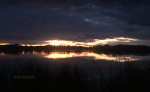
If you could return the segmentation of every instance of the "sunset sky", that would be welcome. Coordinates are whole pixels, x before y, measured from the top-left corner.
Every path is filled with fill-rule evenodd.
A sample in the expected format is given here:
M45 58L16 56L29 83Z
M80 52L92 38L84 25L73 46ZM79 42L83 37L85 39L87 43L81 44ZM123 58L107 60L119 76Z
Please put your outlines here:
M32 44L49 44L53 41L66 41L70 44L81 45L87 45L112 44L127 44L150 45L150 0L0 0L0 43L9 43Z

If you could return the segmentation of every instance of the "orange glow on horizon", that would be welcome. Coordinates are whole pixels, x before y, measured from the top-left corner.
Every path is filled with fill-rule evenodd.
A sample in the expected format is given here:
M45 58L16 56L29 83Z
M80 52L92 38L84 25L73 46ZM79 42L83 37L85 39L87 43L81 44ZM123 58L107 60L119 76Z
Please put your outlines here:
M0 45L9 45L9 43L0 43Z
M50 41L45 41L47 42L51 45L56 45L57 46L61 45L66 46L66 45L75 46L77 44L72 41L59 40L48 40Z
M44 46L48 44L29 44L31 45L27 44L21 44L21 46Z
M50 45L54 45L59 46L59 45L68 46L66 45L73 46L79 46L88 47L98 45L102 45L115 43L122 42L129 42L138 41L138 39L131 38L119 37L115 37L117 38L113 38L99 39L95 39L92 41L80 42L74 41L60 40L49 40L44 42L46 42Z
M44 41L40 44L19 44L22 46L43 46L47 45L62 46L77 46L90 47L98 45L112 44L116 44L122 42L126 43L138 41L140 40L132 38L118 37L114 37L116 38L112 38L100 39L93 39L92 41L88 41L88 40L84 42L73 41L65 40L52 40ZM0 45L9 45L12 43L0 43Z

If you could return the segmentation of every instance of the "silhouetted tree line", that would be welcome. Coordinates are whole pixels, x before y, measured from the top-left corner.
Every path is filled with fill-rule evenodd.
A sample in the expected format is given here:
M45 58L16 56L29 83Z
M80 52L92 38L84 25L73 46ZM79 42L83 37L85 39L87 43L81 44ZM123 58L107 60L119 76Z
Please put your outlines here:
M108 45L102 45L104 46L98 45L100 46L95 46L92 48L94 52L100 53L111 54L109 53L114 54L131 54L142 55L146 55L150 54L150 46L138 45L112 45L114 46Z
M18 54L23 52L21 51L27 52L31 52L35 51L39 52L43 51L46 52L50 52L55 50L64 51L75 51L80 52L90 49L88 48L87 48L79 46L54 46L50 45L42 46L23 46L19 44L14 44L10 45L0 45L0 52L3 52L11 54L11 53L14 54Z
M144 55L149 55L150 53L150 46L138 45L101 45L90 47L74 46L54 46L50 45L42 46L23 46L19 44L15 44L11 45L0 45L0 52L11 53L16 54L14 53L18 54L22 52L22 51L27 52L31 52L35 51L39 52L43 51L46 52L50 52L55 50L62 51L70 51L79 52L88 51L92 51L96 53L115 54L113 55L120 54L129 54Z

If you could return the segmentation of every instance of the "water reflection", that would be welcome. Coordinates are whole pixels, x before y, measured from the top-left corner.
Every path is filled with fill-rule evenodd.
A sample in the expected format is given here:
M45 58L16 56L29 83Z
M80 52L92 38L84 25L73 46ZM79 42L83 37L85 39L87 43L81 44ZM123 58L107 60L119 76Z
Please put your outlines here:
M133 91L138 90L140 90L135 88L139 88L143 89L140 91L144 91L142 90L150 87L146 84L150 82L150 77L149 79L150 73L150 56L123 55L100 54L92 52L88 52L58 51L52 51L48 52L40 51L39 52L35 51L21 51L16 53L0 52L0 66L1 64L0 71L0 75L1 83L7 87L9 87L4 89L12 88L16 89L20 88L24 90L24 89L28 89L32 87L34 91L39 89L37 88L40 88L48 90L57 91L57 89L70 90L66 92L80 92L80 90L83 90L83 92L112 92L112 90L115 92L122 92L121 88L122 89L126 91L122 91L126 92L132 89ZM20 79L24 77L26 77L25 76L32 79ZM106 61L119 61L117 62L104 62ZM136 61L138 62L125 62L126 61ZM143 62L139 62L136 60L140 60ZM116 91L119 87L120 91ZM143 59L148 59L148 60L142 60ZM70 58L66 60L65 58ZM120 62L124 62L124 63L120 63ZM76 90L74 91L71 90ZM105 90L103 91L100 90Z
M90 57L94 59L95 60L101 60L116 61L123 62L127 61L131 61L140 60L129 56L115 56L103 54L98 54L91 52L83 52L79 53L71 52L67 53L69 52L53 52L47 55L43 54L46 55L44 57L52 59L56 59L67 58L82 57L90 58L88 57Z
M12 55L17 55L15 56L19 55L17 56L21 55L25 56L34 55L39 57L39 56L50 59L58 59L73 58L81 58L81 57L83 58L95 60L99 60L114 61L118 62L133 61L142 60L147 59L145 60L150 60L150 56L145 56L129 55L120 55L104 54L100 54L92 52L84 51L86 52L81 52L67 51L69 52L65 51L53 51L49 52L39 51L41 52L33 51L27 52L25 51L21 51L23 52L12 54L12 53L10 54L4 52L0 52L0 56L7 56L8 58L8 54L9 56Z

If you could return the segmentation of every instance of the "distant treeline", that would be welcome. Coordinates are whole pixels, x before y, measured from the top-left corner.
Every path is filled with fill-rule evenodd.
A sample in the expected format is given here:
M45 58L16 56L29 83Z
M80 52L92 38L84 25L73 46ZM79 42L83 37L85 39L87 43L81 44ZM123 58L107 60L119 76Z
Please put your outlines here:
M74 46L54 46L50 45L42 46L23 46L18 44L14 44L12 45L0 45L0 52L11 53L15 53L16 51L16 53L24 51L27 52L37 51L38 52L44 51L45 52L50 52L55 50L62 51L75 51L79 52L88 51L92 51L98 53L113 54L133 54L146 55L150 54L150 46L138 45L101 45L90 47Z
M115 54L131 54L142 55L146 55L150 54L150 46L138 45L112 45L114 46L109 45L99 46L101 45L97 46L95 46L91 48L95 51L93 52L101 53L110 54L108 53Z
M23 46L18 44L14 44L12 45L0 45L0 52L3 52L9 54L19 54L23 52L23 51L26 52L31 52L32 53L34 51L38 52L42 52L43 51L47 53L51 52L55 50L62 51L68 51L68 52L72 51L76 51L80 52L89 50L89 48L87 48L79 46L54 46L50 45L42 46Z
M14 44L12 45L0 45L0 51L33 51L31 50L38 51L44 51L59 50L87 50L87 48L86 47L78 46L55 46L51 45L39 46L23 46L19 44Z

